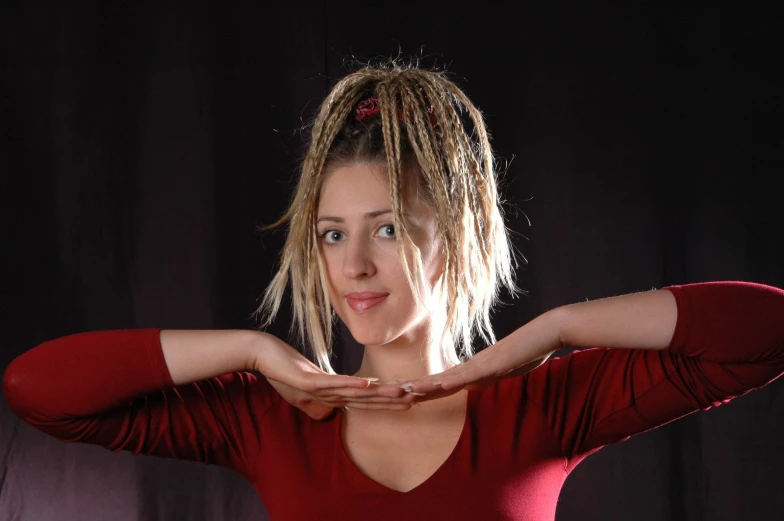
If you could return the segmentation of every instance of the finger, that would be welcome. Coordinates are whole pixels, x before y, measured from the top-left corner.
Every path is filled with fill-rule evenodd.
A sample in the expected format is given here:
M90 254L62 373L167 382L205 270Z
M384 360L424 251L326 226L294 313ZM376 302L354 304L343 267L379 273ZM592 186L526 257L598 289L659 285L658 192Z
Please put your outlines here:
M320 398L320 400L330 403L344 401L348 401L368 403L408 403L413 402L416 398L416 396L412 396L407 394L407 395L396 398L390 397L369 397L365 398L359 397L334 397Z
M384 385L375 385L367 389L347 388L330 388L317 390L311 393L315 396L321 397L336 396L341 396L349 398L361 398L375 396L379 396L395 398L403 396L406 394L404 390L398 386Z
M403 388L408 388L415 392L422 392L429 393L436 389L450 390L455 388L459 389L476 382L493 377L496 373L497 357L488 356L485 350L467 361L438 374L428 376L412 381L401 384Z
M443 383L454 377L457 373L455 367L446 371L432 375L427 376L401 383L400 385L406 392L423 392L428 393L442 389Z
M354 402L346 402L343 406L349 409L379 410L406 410L410 409L412 405L410 403L402 404L386 404L376 403Z
M402 388L407 388L415 392L424 392L428 393L435 389L452 389L452 383L463 374L474 369L477 364L476 359L483 353L480 353L473 358L461 364L448 369L445 371L400 384Z
M319 397L318 400L331 406L335 406L337 404L350 401L360 403L385 403L396 404L409 403L414 401L415 396L407 395L399 398L383 397L368 397L364 398L358 397L331 396L327 397Z
M456 393L460 391L460 388L456 388L446 391L439 388L426 393L419 393L424 395L422 396L417 396L410 394L413 399L413 405L421 402L434 400L446 397Z
M401 403L412 402L417 397L407 393L405 395L395 398L388 396L321 396L317 399L325 403L333 404L339 402L349 402L384 403Z
M371 379L341 375L313 374L306 377L302 389L312 394L321 389L327 389L343 387L366 389L372 385Z

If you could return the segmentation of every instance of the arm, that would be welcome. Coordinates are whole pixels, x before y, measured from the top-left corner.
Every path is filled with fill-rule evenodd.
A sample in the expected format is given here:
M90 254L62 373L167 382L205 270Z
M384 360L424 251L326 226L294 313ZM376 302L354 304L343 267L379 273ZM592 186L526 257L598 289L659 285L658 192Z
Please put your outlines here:
M709 282L668 287L663 290L634 294L565 306L543 315L531 332L546 340L525 344L525 326L517 331L520 345L554 344L581 347L597 346L552 359L524 377L525 396L540 407L565 455L575 465L586 455L604 445L625 440L632 435L647 431L694 412L711 408L770 383L784 373L784 290L760 284L741 282Z
M556 309L556 318L553 322L554 330L562 346L578 346L582 347L601 346L605 347L662 350L666 349L671 343L675 329L678 313L675 297L669 290L656 290L567 305Z
M14 412L25 420L43 422L100 413L148 393L249 369L260 342L259 334L253 331L235 330L177 330L140 329L89 332L69 335L48 341L17 357L7 368L3 382L6 399Z
M559 308L552 323L562 346L589 347L593 346L662 351L667 350L715 362L762 363L780 362L784 356L784 289L750 282L723 281L690 284L569 305Z
M677 318L677 308L674 296L668 291L649 291L642 293L632 294L563 306L551 310L537 317L505 338L504 343L514 350L522 349L527 353L522 357L531 361L504 375L504 378L523 375L545 363L557 350L569 346L588 347L598 345L609 347L664 350L671 341Z
M188 331L148 329L79 333L47 341L16 358L6 370L3 381L6 400L15 414L39 430L65 442L81 442L99 445L116 452L123 450L169 458L193 460L229 467L249 477L250 465L260 448L260 423L266 411L278 397L266 380L247 372L248 354L260 337L254 331Z
M161 330L160 337L163 355L174 386L193 382L237 371L249 371L254 369L254 361L258 354L262 333L249 330Z

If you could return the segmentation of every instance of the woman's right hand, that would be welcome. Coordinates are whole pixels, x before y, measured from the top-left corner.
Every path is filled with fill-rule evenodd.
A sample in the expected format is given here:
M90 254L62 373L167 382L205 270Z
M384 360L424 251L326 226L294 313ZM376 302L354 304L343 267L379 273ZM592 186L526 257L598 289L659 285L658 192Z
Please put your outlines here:
M273 335L262 332L258 352L253 364L253 369L263 374L284 399L316 420L326 419L336 407L367 409L405 410L410 408L415 398L399 386L378 384L362 378L343 375L331 375L323 371L300 353L295 348Z

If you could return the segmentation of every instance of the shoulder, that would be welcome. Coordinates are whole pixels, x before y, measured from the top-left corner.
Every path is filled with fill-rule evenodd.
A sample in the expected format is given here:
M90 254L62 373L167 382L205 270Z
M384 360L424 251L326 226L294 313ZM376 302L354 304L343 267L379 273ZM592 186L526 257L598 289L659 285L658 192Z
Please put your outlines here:
M265 415L269 410L282 400L281 396L268 381L264 376L259 373L248 371L236 371L203 381L194 383L198 388L193 390L203 395L212 394L221 396L228 402L234 403L238 407L251 411L258 417Z

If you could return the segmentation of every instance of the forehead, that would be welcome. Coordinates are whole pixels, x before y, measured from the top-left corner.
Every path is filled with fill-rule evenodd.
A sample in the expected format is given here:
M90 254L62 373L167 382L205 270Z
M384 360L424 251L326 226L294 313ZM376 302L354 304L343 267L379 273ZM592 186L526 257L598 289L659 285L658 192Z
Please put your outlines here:
M375 163L367 163L357 162L331 168L326 174L320 190L318 209L320 214L327 209L331 212L340 210L347 211L354 208L364 209L373 206L369 211L379 210L378 205L385 205L388 209L391 204L386 165ZM421 205L415 189L420 184L409 182L419 177L419 172L410 168L403 172L403 204L410 211Z
M370 197L376 199L389 199L389 193L385 171L380 166L366 163L354 163L330 169L326 174L320 190L320 205L329 205L334 202L348 201Z

